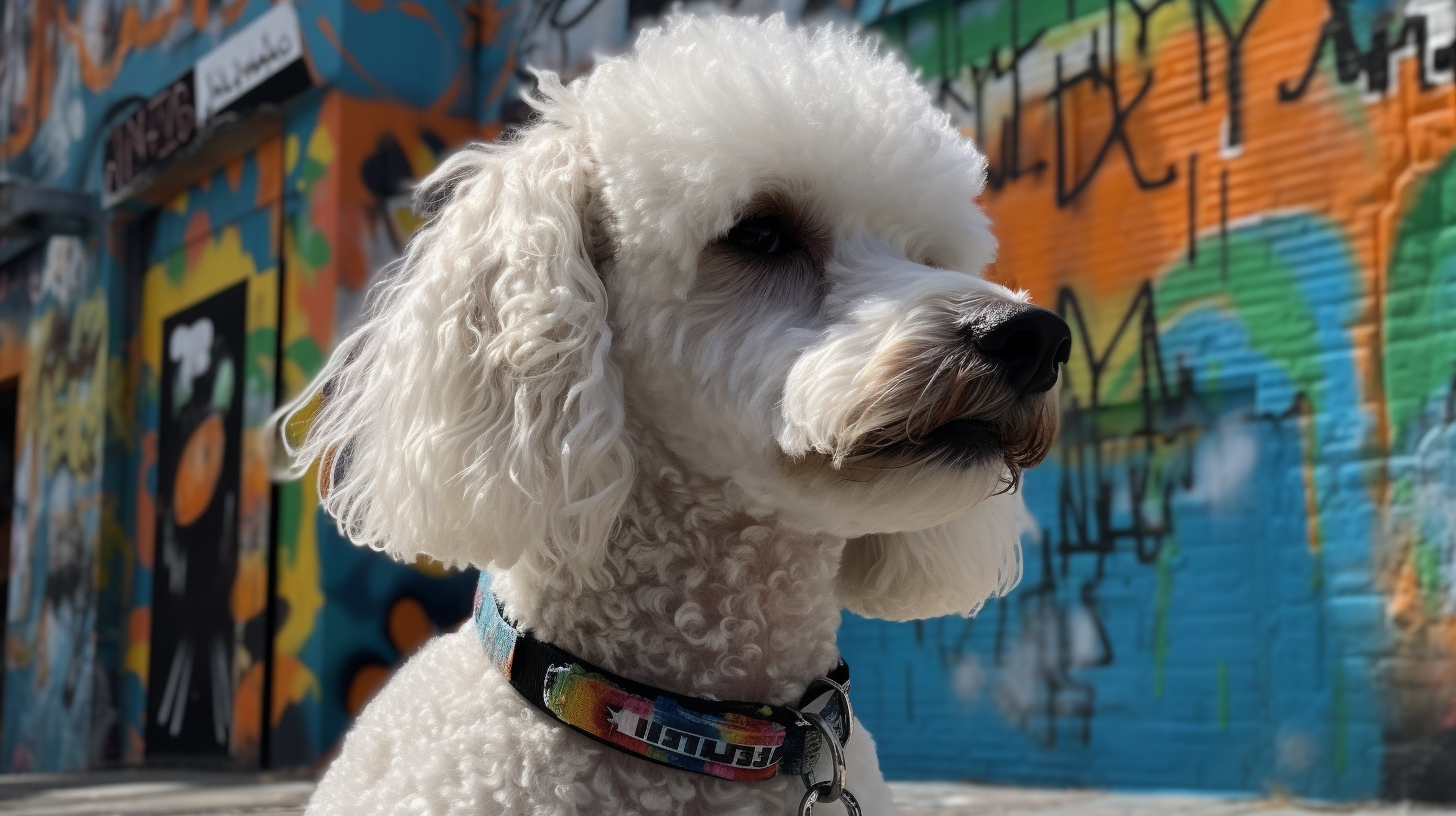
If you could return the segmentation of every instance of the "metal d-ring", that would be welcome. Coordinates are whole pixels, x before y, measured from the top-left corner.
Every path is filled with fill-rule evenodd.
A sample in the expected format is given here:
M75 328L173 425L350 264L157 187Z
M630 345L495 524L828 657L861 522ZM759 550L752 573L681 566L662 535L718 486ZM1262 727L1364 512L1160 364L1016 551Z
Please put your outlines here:
M811 816L815 805L823 801L833 801L828 799L821 799L821 790L827 790L830 782L819 782L808 788L800 802L799 816ZM855 798L849 790L845 789L840 792L838 801L842 803L848 816L862 816L862 812Z
M821 677L812 682L806 691L805 700L817 699L819 695L815 693L822 687L826 687L834 693L841 710L840 726L838 736L841 746L848 744L853 732L853 711L849 696L848 686L837 682L826 677Z
M801 713L802 718L818 729L821 735L821 743L828 746L830 754L832 776L830 780L818 782L810 782L812 769L804 774L804 780L809 792L815 794L815 801L836 802L845 791L845 783L847 771L843 747L834 730L824 718L816 713ZM820 791L821 786L829 786ZM813 802L808 802L811 809Z

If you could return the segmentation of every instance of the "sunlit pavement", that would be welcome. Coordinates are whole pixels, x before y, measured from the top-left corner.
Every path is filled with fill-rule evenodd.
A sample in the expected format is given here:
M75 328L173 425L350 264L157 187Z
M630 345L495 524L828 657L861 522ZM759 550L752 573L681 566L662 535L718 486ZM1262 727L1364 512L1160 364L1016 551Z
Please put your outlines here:
M242 814L253 816L293 816L301 813L313 787L313 780L237 773L150 770L136 771L95 772L80 774L32 774L0 775L0 814L23 814L27 816L91 816L164 814L168 816Z
M1057 790L940 783L893 783L895 797L900 806L900 816L1088 816L1407 816L1456 816L1456 806L1442 808L1421 805L1378 803L1341 804L1253 798L1231 798L1206 795L1155 793L1118 793L1090 790Z
M0 776L0 813L33 816L230 816L298 816L313 787L308 779L227 773L157 770L69 774ZM1012 788L942 783L900 783L893 785L903 816L1186 816L1315 816L1319 814L1348 814L1352 816L1456 816L1456 809L1401 805L1334 805L1251 798L1237 799L1186 795L1140 794ZM843 810L823 805L815 815L836 816Z

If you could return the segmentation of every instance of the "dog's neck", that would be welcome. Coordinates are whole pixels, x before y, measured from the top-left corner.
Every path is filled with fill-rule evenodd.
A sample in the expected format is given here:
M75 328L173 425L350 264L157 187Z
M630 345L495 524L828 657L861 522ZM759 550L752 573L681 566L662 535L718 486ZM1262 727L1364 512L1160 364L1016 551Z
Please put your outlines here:
M835 585L844 540L794 532L769 519L752 517L739 508L722 482L694 476L670 467L653 467L649 475L640 475L610 544L604 573L610 584L602 590L580 589L581 581L564 567L545 565L528 557L496 579L495 591L512 619L545 641L628 678L687 695L778 704L796 703L809 682L828 673L838 658L835 635L841 616Z

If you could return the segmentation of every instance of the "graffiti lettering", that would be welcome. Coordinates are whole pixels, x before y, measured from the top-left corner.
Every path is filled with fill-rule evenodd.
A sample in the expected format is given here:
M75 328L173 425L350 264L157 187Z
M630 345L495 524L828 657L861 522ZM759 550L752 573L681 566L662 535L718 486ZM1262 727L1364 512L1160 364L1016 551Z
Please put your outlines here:
M1212 0L1192 0L1199 48L1200 98L1205 102L1209 99L1207 38L1205 30L1205 20L1210 16L1217 23L1225 44L1225 92L1227 100L1227 121L1223 142L1228 149L1237 148L1243 141L1242 113L1243 107L1243 48L1246 37L1265 5L1265 0L1257 0L1245 15L1242 24L1236 30L1222 7Z
M1245 46L1268 2L1257 0L1237 17L1216 0L1106 0L1100 25L1085 35L1085 45L1054 52L1052 79L1041 92L1027 79L1026 66L1038 58L1048 26L1026 33L1021 30L1021 2L1013 0L1008 4L1009 39L978 60L963 59L958 5L947 5L936 12L937 32L934 88L938 104L969 122L985 142L990 161L987 184L994 191L1025 177L1038 177L1047 168L1047 158L1026 155L1026 106L1040 98L1053 105L1055 195L1060 208L1077 201L1112 156L1122 154L1139 190L1152 191L1175 182L1179 169L1172 163L1159 170L1143 168L1127 126L1157 82L1151 67L1129 85L1128 68L1119 64L1120 30L1130 18L1135 23L1132 41L1140 55L1147 52L1151 30L1161 15L1177 10L1190 15L1197 45L1199 102L1210 102L1215 75L1216 41L1221 40L1225 117L1220 139L1224 151L1240 151L1245 140ZM1281 84L1281 98L1288 100L1302 95L1317 66L1323 43L1334 43L1341 79L1351 83L1363 73L1369 76L1372 89L1383 90L1388 86L1388 62L1411 43L1422 57L1422 81L1452 69L1456 21L1432 15L1408 17L1394 40L1378 28L1367 53L1357 47L1344 0L1332 0L1332 13L1305 76L1295 85ZM1101 99L1107 124L1087 158L1076 157L1072 145L1074 101L1090 97ZM886 30L907 41L914 9L886 22ZM988 121L991 109L1004 108L997 121Z
M991 189L998 190L1009 181L1015 181L1026 173L1040 174L1046 168L1046 161L1038 159L1025 166L1021 164L1022 90L1021 64L1026 55L1036 48L1044 32L1039 31L1020 43L1019 30L1020 1L1011 4L1011 43L1008 49L995 48L983 64L972 62L967 65L972 87L972 99L968 101L962 98L955 88L956 67L949 64L952 53L960 54L959 42L952 48L941 47L942 63L941 78L938 84L937 101L943 107L953 107L972 113L976 134L986 134L987 82L1009 78L1011 88L1010 113L1002 119L999 143L991 150L1000 158L988 166L988 183ZM948 29L959 34L959 26L951 25ZM1007 61L1002 65L1003 52Z
M194 100L193 73L189 72L149 100L137 111L113 129L105 144L104 167L104 181L106 194L116 194L144 173L163 164L194 139L197 128Z
M1115 49L1110 49L1107 70L1102 68L1098 52L1094 47L1086 69L1064 79L1062 54L1054 56L1054 88L1049 98L1055 101L1056 163L1056 190L1058 207L1066 206L1073 202L1093 179L1116 145L1120 147L1139 190L1153 190L1171 183L1176 179L1176 169L1169 164L1160 178L1147 178L1139 168L1133 146L1126 133L1127 120L1152 87L1153 75L1149 72L1132 98L1123 104L1119 81ZM1111 125L1091 160L1089 169L1079 177L1074 176L1067 144L1066 97L1082 83L1089 83L1094 90L1105 87L1111 118ZM1115 21L1108 28L1115 42Z
M1419 80L1422 88L1432 87L1436 73L1450 73L1453 63L1453 21L1449 13L1421 14L1418 4L1413 4L1392 37L1393 18L1387 11L1378 14L1369 34L1370 47L1362 50L1356 37L1349 0L1328 0L1331 15L1323 25L1303 75L1295 83L1281 82L1278 87L1279 99L1286 102L1300 99L1305 95L1327 48L1332 52L1335 76L1341 84L1352 85L1364 77L1366 93L1383 93L1390 88L1393 61L1413 48L1417 58Z
M1127 132L1128 122L1155 84L1152 70L1146 71L1130 95L1123 85L1125 80L1118 61L1120 8L1131 8L1137 24L1134 41L1140 54L1147 49L1150 28L1158 12L1179 5L1192 11L1199 47L1200 99L1209 100L1210 50L1208 46L1209 23L1224 39L1227 122L1223 140L1229 149L1242 143L1243 45L1266 1L1258 0L1237 23L1214 0L1158 0L1146 5L1133 0L1107 0L1103 25L1087 34L1083 67L1072 71L1063 52L1054 54L1054 76L1044 98L1054 104L1056 196L1059 207L1077 200L1112 155L1122 153L1140 190L1155 190L1175 181L1178 170L1171 164L1156 173L1142 170ZM999 134L988 149L992 159L987 182L993 191L1029 175L1036 177L1047 167L1044 158L1022 158L1024 111L1029 96L1022 68L1050 29L1040 29L1023 38L1020 28L1020 1L1014 0L1009 4L1010 38L1008 45L995 47L983 61L962 61L955 6L942 11L936 98L943 107L970 119L977 134L987 138L986 110L991 106L990 84L1007 81L1007 113L1001 117ZM1069 146L1071 98L1081 92L1103 97L1110 123L1080 174ZM908 13L899 18L899 36L908 37Z
M1064 408L1060 451L1064 465L1059 492L1059 550L1065 571L1069 556L1088 553L1098 559L1098 572L1119 541L1129 541L1140 563L1154 563L1173 524L1168 505L1173 491L1192 487L1191 459L1185 455L1199 428L1190 418L1193 371L1180 364L1170 377L1162 362L1152 287L1145 282L1105 345L1096 344L1083 308L1072 289L1064 289L1058 297L1058 310L1074 329L1089 382L1086 387L1087 405L1074 396ZM1102 403L1108 362L1125 337L1136 345L1137 372L1141 388L1133 426L1109 437L1106 412L1112 409ZM1128 492L1130 519L1120 526L1111 519L1115 486L1106 465L1105 446L1118 444L1127 469L1120 486ZM1177 451L1169 468L1154 468L1154 460L1163 444ZM1154 496L1159 512L1154 515L1146 499Z

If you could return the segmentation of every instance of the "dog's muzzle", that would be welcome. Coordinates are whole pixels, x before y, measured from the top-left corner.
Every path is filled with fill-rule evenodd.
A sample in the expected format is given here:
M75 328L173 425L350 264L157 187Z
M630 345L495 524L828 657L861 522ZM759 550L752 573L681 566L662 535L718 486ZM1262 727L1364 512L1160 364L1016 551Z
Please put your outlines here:
M1065 321L1050 310L1007 300L966 315L945 344L917 358L923 374L905 378L886 402L900 402L908 406L902 420L865 435L850 458L852 462L892 467L928 461L966 468L993 459L1001 459L1012 473L1040 462L1049 451L1059 423L1056 408L1046 396L1057 384L1062 366L1070 360L1071 332Z

